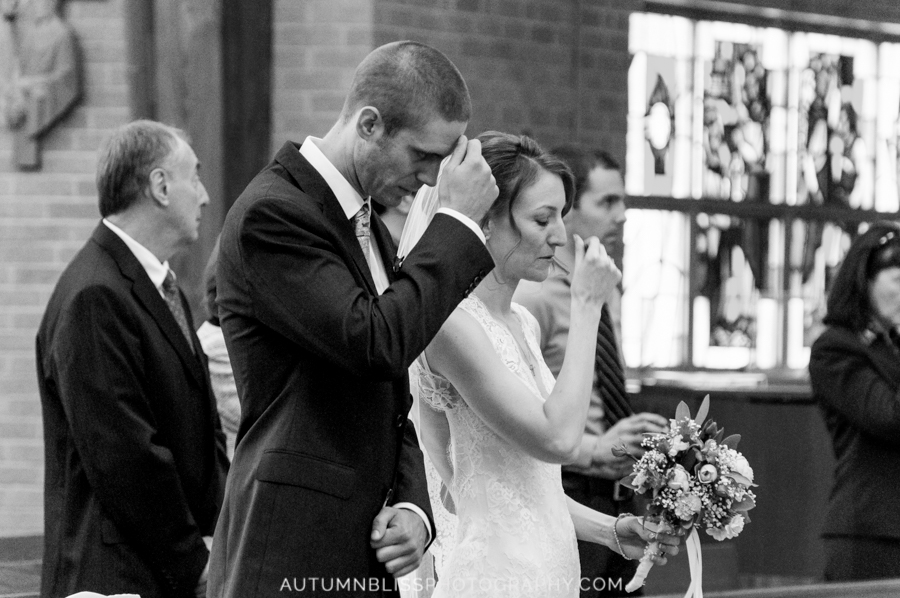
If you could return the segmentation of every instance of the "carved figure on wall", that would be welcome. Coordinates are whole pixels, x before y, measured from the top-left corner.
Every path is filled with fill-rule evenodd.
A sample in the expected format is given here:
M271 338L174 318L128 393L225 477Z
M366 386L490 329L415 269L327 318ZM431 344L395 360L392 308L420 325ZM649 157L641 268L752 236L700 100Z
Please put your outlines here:
M41 138L72 108L81 96L81 70L76 36L72 28L58 14L59 0L0 0L0 5L9 36L13 67L5 86L3 102L6 125L15 132L14 161L20 169L36 169L40 167L39 143Z

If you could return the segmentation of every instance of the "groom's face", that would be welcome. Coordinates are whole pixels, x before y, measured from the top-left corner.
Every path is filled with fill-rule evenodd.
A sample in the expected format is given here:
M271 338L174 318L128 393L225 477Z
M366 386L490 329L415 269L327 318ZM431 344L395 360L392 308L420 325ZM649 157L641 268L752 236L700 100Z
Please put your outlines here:
M395 207L408 195L414 195L423 184L435 186L441 160L451 152L457 140L465 130L467 123L434 118L417 129L403 128L393 131L391 135L385 135L382 127L362 147L356 161L357 177L364 192L381 204L390 207Z

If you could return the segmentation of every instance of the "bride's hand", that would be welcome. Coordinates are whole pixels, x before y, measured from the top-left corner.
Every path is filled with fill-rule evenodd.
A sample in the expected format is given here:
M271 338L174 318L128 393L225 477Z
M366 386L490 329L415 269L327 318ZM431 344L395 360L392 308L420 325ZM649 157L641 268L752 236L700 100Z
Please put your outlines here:
M586 243L579 236L575 234L575 264L572 279L572 296L575 301L583 305L600 307L606 302L614 289L621 279L621 273L596 237L590 237Z
M615 523L618 540L625 557L629 559L639 560L644 556L646 546L653 542L658 543L658 550L651 556L654 564L663 565L667 563L667 557L678 554L681 538L672 533L658 532L658 526L641 518L632 516L618 518ZM621 553L618 546L612 546L613 551Z

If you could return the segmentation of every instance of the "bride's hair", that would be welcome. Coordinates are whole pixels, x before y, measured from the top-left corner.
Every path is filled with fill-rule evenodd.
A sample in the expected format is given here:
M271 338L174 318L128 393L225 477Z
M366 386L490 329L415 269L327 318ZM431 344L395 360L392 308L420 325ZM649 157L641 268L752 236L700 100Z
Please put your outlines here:
M575 192L575 179L568 166L558 158L542 149L536 141L525 135L515 135L494 131L487 131L478 136L482 146L482 155L490 168L499 190L499 194L480 224L484 226L489 219L505 213L513 229L518 231L512 215L512 208L521 192L536 182L542 170L559 176L563 184L565 195L564 215L571 208Z

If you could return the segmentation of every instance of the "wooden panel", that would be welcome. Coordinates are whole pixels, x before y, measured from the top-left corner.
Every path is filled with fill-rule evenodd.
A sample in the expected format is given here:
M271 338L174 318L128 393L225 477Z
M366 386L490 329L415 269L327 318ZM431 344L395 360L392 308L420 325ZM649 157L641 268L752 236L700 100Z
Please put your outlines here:
M760 589L703 593L706 598L895 598L900 595L900 580L882 580L882 581L847 583L821 584ZM648 592L646 596L656 596L660 598L683 598L683 593L662 595Z
M128 53L128 82L131 117L135 119L139 118L156 119L155 64L154 13L153 3L145 0L125 0L126 34Z
M157 0L154 4L155 44L156 51L155 74L158 119L183 129L190 135L192 145L201 163L201 177L211 200L205 208L198 242L172 260L180 285L188 296L196 324L202 319L202 273L221 226L227 208L223 199L224 152L222 130L223 119L221 22L222 0Z

